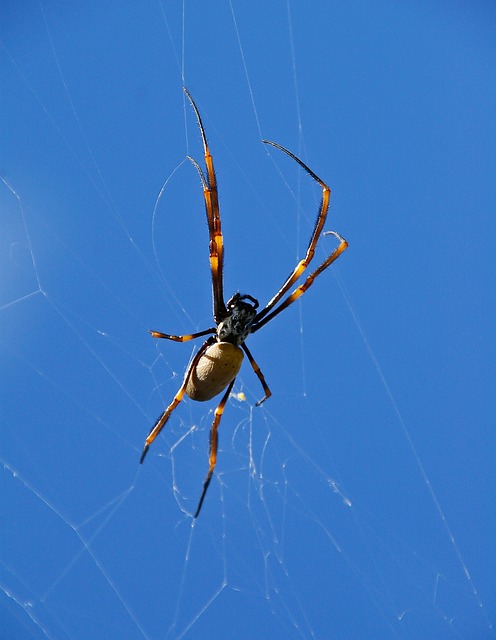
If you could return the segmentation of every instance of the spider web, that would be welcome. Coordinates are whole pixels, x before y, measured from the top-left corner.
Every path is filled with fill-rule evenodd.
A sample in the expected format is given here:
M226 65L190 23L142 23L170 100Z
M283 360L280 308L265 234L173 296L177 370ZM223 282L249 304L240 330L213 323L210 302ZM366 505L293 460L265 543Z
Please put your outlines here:
M465 229L465 199L439 200L439 180L448 189L468 168L453 161L444 174L424 175L422 193L416 177L428 154L436 170L461 150L448 145L457 119L476 103L479 117L468 133L481 162L471 175L481 217L473 223L484 239L486 204L480 168L492 173L481 122L491 114L469 65L490 67L485 26L477 15L456 15L442 32L453 52L465 46L474 58L452 71L452 58L434 58L442 14L423 14L417 28L434 57L420 81L416 56L405 46L417 37L410 12L370 16L369 9L323 8L317 16L290 3L197 9L187 4L147 3L136 12L128 7L58 7L36 2L6 8L1 37L2 72L7 98L1 144L1 343L3 363L1 467L2 522L0 627L5 638L176 638L205 636L299 638L492 638L490 489L495 476L490 464L491 375L487 292L482 284L475 301L471 277L491 271L487 246L461 271L452 250ZM313 183L286 159L260 144L260 137L272 138L296 152L334 188L328 226L349 238L351 248L297 305L250 339L249 345L274 394L264 406L253 408L262 391L249 366L243 368L221 423L218 465L199 520L191 524L207 466L208 433L215 403L182 402L141 468L137 462L149 427L176 391L195 346L152 341L147 329L184 333L212 325L207 239L200 184L185 154L201 159L201 146L193 115L182 94L183 76L199 106L216 162L226 247L226 294L240 290L267 302L305 248L321 196ZM463 99L431 146L413 148L414 158L405 163L399 150L416 144L418 130L403 131L408 106L398 99L398 85L413 102L413 112L428 119L432 106L421 92L440 74L450 89L463 78ZM422 239L411 223L429 230L440 256L419 254ZM472 306L456 318L460 291L471 292ZM333 250L332 238L322 238L318 259ZM453 343L457 349L457 366L451 366ZM439 114L428 125L439 128ZM377 35L368 31L373 17Z

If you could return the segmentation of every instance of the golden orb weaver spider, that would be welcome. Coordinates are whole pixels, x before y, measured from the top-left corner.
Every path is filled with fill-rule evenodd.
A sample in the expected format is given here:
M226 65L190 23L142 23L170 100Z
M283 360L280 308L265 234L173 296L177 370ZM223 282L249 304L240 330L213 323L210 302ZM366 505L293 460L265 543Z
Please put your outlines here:
M194 518L198 517L216 465L218 444L218 427L245 353L264 390L264 397L256 403L257 407L270 397L271 392L259 367L245 343L249 335L256 332L305 293L317 277L338 258L349 245L336 231L325 232L335 236L339 241L338 247L298 286L281 302L284 296L307 269L314 256L316 246L324 226L329 206L330 189L311 169L292 153L277 143L267 140L262 141L280 150L297 162L322 188L322 199L315 224L305 256L294 268L278 291L261 311L257 311L260 303L251 295L236 293L225 304L223 292L223 265L224 249L219 208L217 185L213 162L199 110L188 90L183 89L195 113L203 144L206 175L196 160L187 156L198 172L202 185L209 232L209 248L213 298L213 317L216 326L189 335L172 335L150 330L152 337L182 342L211 334L196 353L185 374L182 384L169 405L154 424L146 439L140 461L142 463L151 444L159 434L185 394L193 400L200 401L210 400L226 389L215 411L210 433L209 467Z

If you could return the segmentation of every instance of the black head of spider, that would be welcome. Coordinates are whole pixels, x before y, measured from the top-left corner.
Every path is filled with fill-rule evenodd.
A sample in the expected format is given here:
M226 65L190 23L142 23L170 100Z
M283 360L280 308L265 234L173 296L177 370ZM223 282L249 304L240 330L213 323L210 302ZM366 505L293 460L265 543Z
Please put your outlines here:
M221 342L229 342L236 345L242 345L251 331L252 326L257 314L256 310L259 305L258 301L250 295L243 295L236 293L226 304L228 315L219 325L217 331L218 340Z

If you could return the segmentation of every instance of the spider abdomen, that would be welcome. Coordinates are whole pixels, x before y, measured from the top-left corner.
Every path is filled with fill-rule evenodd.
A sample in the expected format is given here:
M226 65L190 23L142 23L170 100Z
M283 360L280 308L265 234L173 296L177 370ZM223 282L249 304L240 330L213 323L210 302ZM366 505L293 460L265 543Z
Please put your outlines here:
M230 382L236 377L240 369L243 360L244 354L241 348L231 343L225 342L217 342L209 347L201 357L195 369L192 371L185 390L188 397L196 401L206 401L212 399L225 389Z

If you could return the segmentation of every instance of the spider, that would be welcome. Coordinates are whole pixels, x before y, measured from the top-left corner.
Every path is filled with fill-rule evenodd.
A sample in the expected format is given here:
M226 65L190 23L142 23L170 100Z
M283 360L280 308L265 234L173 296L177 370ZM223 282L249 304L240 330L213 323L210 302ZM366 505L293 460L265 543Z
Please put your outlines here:
M322 188L322 199L315 224L305 256L291 272L279 290L260 311L258 299L246 294L236 293L225 303L223 289L223 268L224 248L215 171L200 113L190 93L184 88L185 93L195 113L203 144L206 175L195 159L187 156L199 174L202 186L209 232L209 253L212 282L214 327L186 335L172 335L150 330L151 337L179 342L186 342L203 336L210 335L191 360L181 385L172 401L158 419L147 436L140 460L142 464L152 442L156 439L185 394L191 399L197 401L207 401L225 391L215 411L210 433L209 466L194 519L199 515L216 465L218 446L218 428L226 405L245 354L264 391L264 396L256 403L257 407L272 395L259 366L245 343L249 335L256 332L302 296L318 276L338 258L348 246L347 241L334 231L325 232L335 236L339 242L337 248L298 286L288 296L283 298L307 269L314 256L316 246L325 224L330 198L330 188L302 161L292 153L277 143L267 140L261 141L282 151L300 165Z

